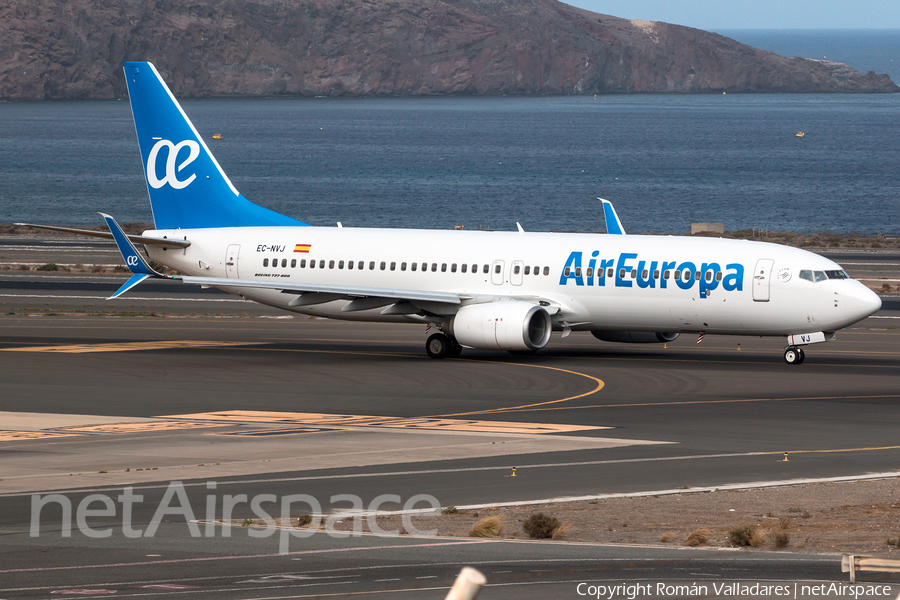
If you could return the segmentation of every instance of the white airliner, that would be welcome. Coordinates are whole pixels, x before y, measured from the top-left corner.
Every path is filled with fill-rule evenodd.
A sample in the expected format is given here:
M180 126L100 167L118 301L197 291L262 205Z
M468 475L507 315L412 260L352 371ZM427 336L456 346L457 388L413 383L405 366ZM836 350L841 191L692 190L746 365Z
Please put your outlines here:
M457 357L463 348L535 352L548 344L552 332L590 331L599 340L636 343L672 341L681 333L787 337L784 361L795 365L804 361L803 345L834 340L834 332L870 316L882 307L879 297L830 260L807 251L766 243L721 239L626 235L610 203L603 201L608 234L501 232L313 227L250 202L235 189L151 62L126 62L124 68L156 229L127 237L111 216L103 215L114 238L134 276L111 297L116 298L150 276L218 288L283 310L338 319L428 324L438 331L426 341L426 351L432 358ZM152 269L132 243L143 243L150 258L185 275L164 276Z

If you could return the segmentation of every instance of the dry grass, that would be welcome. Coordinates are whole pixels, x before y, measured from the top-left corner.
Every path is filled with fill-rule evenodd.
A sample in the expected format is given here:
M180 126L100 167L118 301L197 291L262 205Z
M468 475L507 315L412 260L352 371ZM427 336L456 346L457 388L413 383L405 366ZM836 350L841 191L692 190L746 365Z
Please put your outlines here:
M684 543L687 546L694 547L706 544L711 535L711 531L705 528L701 528L695 530L689 534Z
M468 534L470 537L489 538L496 538L501 536L505 528L503 521L497 516L491 516L480 520L471 527Z

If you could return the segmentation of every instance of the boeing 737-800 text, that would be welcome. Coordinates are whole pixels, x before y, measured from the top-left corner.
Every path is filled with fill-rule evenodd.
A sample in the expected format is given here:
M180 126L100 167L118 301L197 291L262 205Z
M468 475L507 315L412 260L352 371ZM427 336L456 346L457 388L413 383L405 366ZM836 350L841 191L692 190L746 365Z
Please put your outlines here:
M111 297L116 298L150 276L215 287L284 310L336 319L429 324L438 330L425 343L432 358L455 357L465 348L535 352L548 344L552 332L588 331L601 340L624 342L669 342L682 333L786 337L785 361L796 364L804 361L802 346L834 339L834 332L868 317L882 307L879 297L830 260L806 251L767 243L721 239L626 235L610 203L603 201L608 234L501 232L313 227L250 202L236 190L152 64L145 62L125 62L124 69L156 228L137 236L125 235L111 216L102 215L134 276ZM153 270L133 244L143 244L150 258L183 274L169 277Z

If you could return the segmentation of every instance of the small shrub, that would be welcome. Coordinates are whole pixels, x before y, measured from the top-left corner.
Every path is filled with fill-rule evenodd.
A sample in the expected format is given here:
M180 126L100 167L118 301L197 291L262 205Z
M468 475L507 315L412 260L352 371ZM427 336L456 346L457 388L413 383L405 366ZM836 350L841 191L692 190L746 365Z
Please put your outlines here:
M504 529L504 525L501 519L496 516L490 516L479 521L473 525L469 532L469 537L494 538L499 537L502 533Z
M37 271L53 271L51 272L59 271L59 266L54 263L48 263L36 268Z
M450 505L451 506L443 507L441 510L442 514L456 514L460 513L456 506Z
M691 532L684 542L686 546L694 547L706 544L711 534L710 530L703 528Z
M524 531L533 539L549 539L553 537L554 533L562 524L554 517L546 515L542 513L537 513L528 518L523 525Z
M312 516L309 514L304 514L297 517L297 522L296 527L306 527L310 525L312 521Z
M248 527L253 524L253 523L252 519L246 518L242 521L242 527Z
M659 539L660 544L661 543L667 543L673 540L676 534L673 532L666 532L661 535Z
M735 529L729 532L729 540L732 545L740 547L758 547L762 541L761 537L754 527L750 526L746 526L741 528Z
M788 533L784 531L779 531L770 535L770 538L775 548L781 549L787 547L789 544L790 538Z

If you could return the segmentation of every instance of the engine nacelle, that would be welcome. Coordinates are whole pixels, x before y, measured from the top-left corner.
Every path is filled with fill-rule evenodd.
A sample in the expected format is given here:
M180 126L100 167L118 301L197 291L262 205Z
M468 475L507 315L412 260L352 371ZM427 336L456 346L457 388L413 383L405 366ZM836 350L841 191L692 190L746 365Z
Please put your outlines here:
M595 338L603 341L625 343L664 343L671 342L678 338L679 333L659 332L616 331L592 330L591 332Z
M453 318L451 329L453 335L459 344L477 349L504 350L536 350L544 347L549 341L552 328L550 315L543 307L534 304L516 301L504 301L469 305L461 308Z

